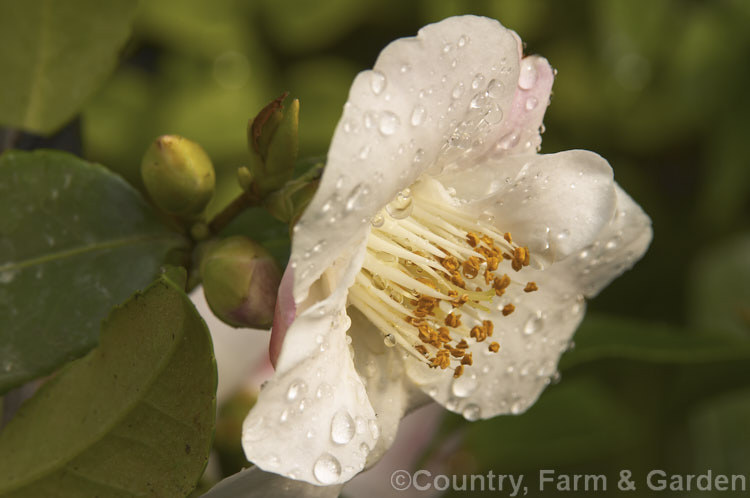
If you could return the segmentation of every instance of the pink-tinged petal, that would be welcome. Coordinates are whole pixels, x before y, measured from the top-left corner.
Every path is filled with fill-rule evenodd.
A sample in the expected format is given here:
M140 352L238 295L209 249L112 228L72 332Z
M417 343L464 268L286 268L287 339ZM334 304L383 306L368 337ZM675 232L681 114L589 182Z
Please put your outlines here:
M335 259L365 237L371 217L393 199L399 191L409 186L424 172L435 172L468 164L488 152L501 137L504 117L508 113L516 91L519 74L518 42L514 34L492 19L473 16L452 17L422 28L416 37L396 40L382 51L373 69L359 74L354 81L341 119L334 134L327 158L327 165L317 193L296 227L291 260L296 265L294 295L298 302L304 300L311 285Z
M546 59L539 56L527 56L521 60L520 72L516 91L507 118L502 124L502 131L491 155L496 158L518 154L528 154L536 152L541 145L541 130L543 118L550 101L551 90L554 78L554 71Z
M279 286L269 347L269 354L271 362L275 366L276 362L281 351L281 349L287 330L294 320L296 316L296 304L293 297L294 269L289 266L286 270L283 275Z

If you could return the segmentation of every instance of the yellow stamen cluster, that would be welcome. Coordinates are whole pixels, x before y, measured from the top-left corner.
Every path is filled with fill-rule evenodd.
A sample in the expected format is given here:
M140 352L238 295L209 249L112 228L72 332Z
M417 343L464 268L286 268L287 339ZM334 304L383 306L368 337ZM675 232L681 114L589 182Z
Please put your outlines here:
M530 264L529 248L514 244L511 234L499 232L449 207L436 205L432 199L416 199L410 216L398 220L388 218L386 223L371 230L366 257L362 269L350 291L350 301L384 333L387 345L397 345L432 368L453 369L453 377L460 377L474 362L469 348L492 337L496 323L486 318L490 306L495 306L505 317L516 309L512 303L496 303L514 283L507 273L500 271L504 261L508 261L511 269L517 272ZM494 354L500 351L499 342L490 342L486 349ZM526 293L538 290L537 283L528 282L523 289Z

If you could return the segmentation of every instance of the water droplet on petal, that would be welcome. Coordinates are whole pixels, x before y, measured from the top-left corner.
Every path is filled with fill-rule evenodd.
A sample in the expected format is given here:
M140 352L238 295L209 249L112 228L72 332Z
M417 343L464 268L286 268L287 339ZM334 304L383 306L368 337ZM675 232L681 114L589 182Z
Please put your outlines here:
M362 442L359 448L362 455L368 455L370 451L370 450L369 446L366 443Z
M380 430L376 421L374 420L369 420L368 423L368 427L370 431L372 438L376 440L379 438Z
M298 411L298 412L302 413L310 404L310 400L306 398L305 398L301 400L300 400L297 407Z
M462 415L469 421L475 421L481 418L481 410L479 406L475 404L468 404L463 408Z
M385 220L383 215L381 214L383 213L376 213L371 219L371 225L374 227L378 228L382 226L383 226Z
M363 123L365 127L365 128L370 129L374 127L377 117L376 113L372 111L368 111L364 113L363 118Z
M523 89L528 90L534 87L537 79L537 71L535 66L532 60L524 60L521 67L520 72L518 83L518 86Z
M512 414L520 414L523 410L523 405L520 401L516 401L518 402L513 403L510 410Z
M385 111L381 116L379 122L379 130L381 134L385 136L389 136L393 134L398 128L400 124L400 121L397 115L389 111Z
M286 397L289 402L296 400L300 396L304 395L307 390L307 386L303 380L299 379L295 379L290 385L287 391Z
M529 111L533 110L537 106L538 102L536 98L532 96L527 99L525 105L526 110Z
M477 73L472 81L471 87L475 90L479 88L482 84L483 83L485 78L483 74L479 73L478 74Z
M538 311L528 319L525 324L523 330L524 334L530 335L540 330L543 324L543 320L541 311Z
M482 93L477 93L472 99L470 103L470 109L483 109L486 104L486 95Z
M461 97L461 96L464 92L464 85L462 82L458 82L453 89L451 94L452 98L457 99Z
M346 201L345 206L345 212L351 212L359 209L362 207L362 203L364 199L369 193L369 187L361 183L355 186L351 191Z
M426 114L426 110L423 106L419 105L414 108L412 112L410 121L412 126L418 126L422 124L424 120Z
M384 336L384 344L388 347L394 347L396 344L396 339L394 335L389 333Z
M502 96L502 92L505 85L500 81L492 78L488 84L487 89L487 95L491 98L496 99Z
M407 217L411 214L413 207L412 200L409 189L405 189L399 193L393 201L386 205L386 211L393 219L403 219Z
M371 88L374 94L378 95L382 93L385 87L387 82L386 78L384 74L378 71L373 71L371 75Z
M355 426L354 421L348 412L340 410L333 417L331 424L331 438L334 443L339 444L345 444L351 441L355 432Z
M463 375L453 380L452 385L452 392L455 396L460 398L467 397L474 393L478 385L478 380L475 373L470 373L472 374Z
M492 105L484 116L485 121L490 124L496 124L502 121L503 117L503 112L501 107L497 104Z
M512 148L518 144L520 136L516 131L511 131L511 132L503 136L498 143L497 148L501 150L505 150L506 151Z
M371 148L369 145L364 145L360 150L357 155L357 157L361 160L366 160L369 155Z
M323 382L318 387L315 394L317 399L332 398L334 393L333 387L330 384Z
M339 460L329 453L323 453L316 461L313 467L313 473L315 477L321 484L328 485L332 484L338 480L341 474L341 466Z
M457 43L459 48L464 47L468 41L468 37L464 35L461 35Z
M413 161L413 164L417 164L422 162L425 153L423 149L418 149L415 153Z

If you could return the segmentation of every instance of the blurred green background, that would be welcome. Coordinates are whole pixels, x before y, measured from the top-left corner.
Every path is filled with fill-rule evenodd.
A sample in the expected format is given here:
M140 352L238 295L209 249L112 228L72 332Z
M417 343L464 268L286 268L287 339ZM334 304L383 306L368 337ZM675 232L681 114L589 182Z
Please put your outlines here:
M453 15L468 13L492 16L520 34L529 52L543 54L559 72L546 118L543 153L579 148L597 151L613 165L616 179L653 219L655 238L645 258L590 303L588 315L576 339L578 346L564 357L561 367L563 382L550 387L528 414L468 424L450 416L433 447L460 431L463 443L450 462L455 472L537 473L540 468L554 468L562 472L608 472L613 495L618 469L632 469L637 476L654 467L676 472L742 473L750 477L750 306L750 162L747 154L750 110L750 3L745 0L581 0L568 2L535 0L254 0L152 0L141 2L131 38L114 73L86 104L81 115L83 156L112 168L139 186L138 161L152 139L162 133L178 133L202 144L219 167L220 203L237 191L233 170L246 160L245 126L263 105L286 90L301 100L300 156L324 155L355 73L371 67L380 50L394 38L414 35L422 25Z

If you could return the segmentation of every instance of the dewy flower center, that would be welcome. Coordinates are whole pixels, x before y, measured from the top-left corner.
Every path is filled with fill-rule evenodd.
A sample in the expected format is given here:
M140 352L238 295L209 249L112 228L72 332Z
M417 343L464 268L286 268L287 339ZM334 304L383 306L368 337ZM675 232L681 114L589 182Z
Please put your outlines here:
M472 354L468 350L471 344L488 341L487 350L497 354L501 345L491 340L495 326L494 321L485 319L493 306L505 316L514 312L514 305L501 299L510 285L522 285L525 293L538 290L536 283L519 284L511 279L507 272L511 269L517 272L529 265L530 255L528 248L515 244L510 233L500 233L487 222L478 221L451 206L425 195L413 194L407 188L386 209L389 215L378 214L373 219L363 266L349 292L350 302L382 331L386 346L399 347L434 368L453 368L455 377L461 376L465 366L473 365Z

